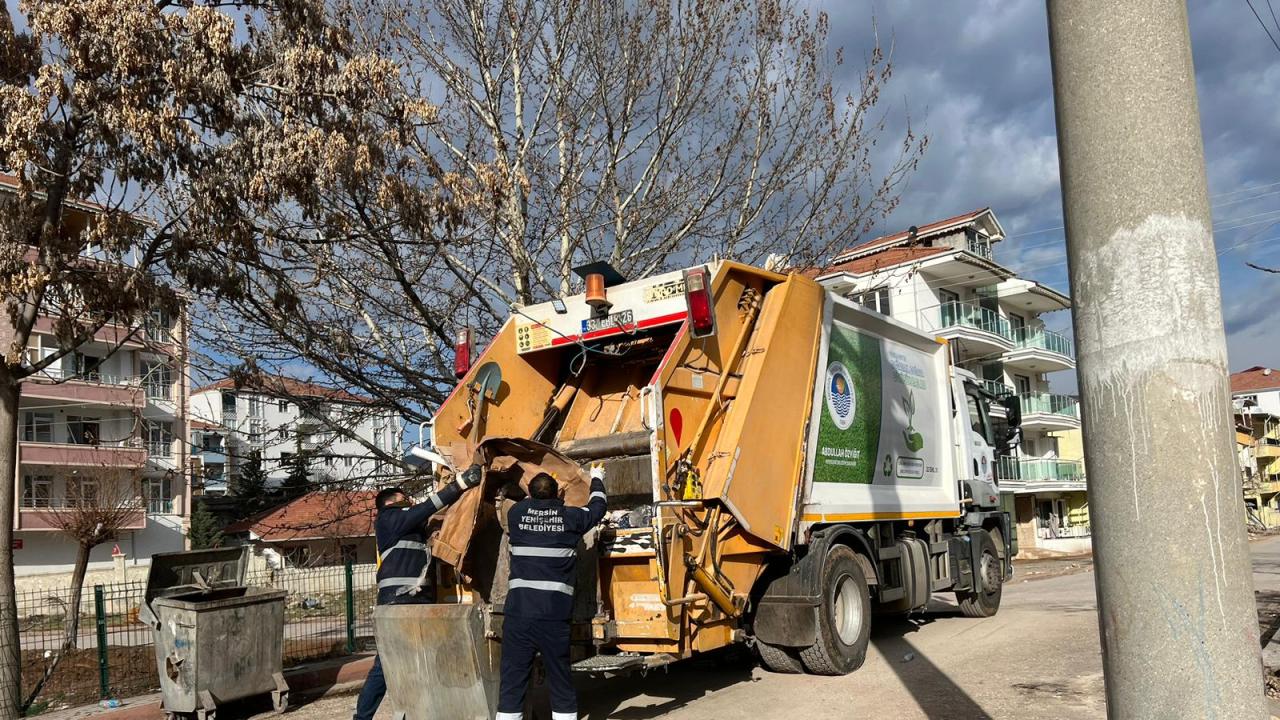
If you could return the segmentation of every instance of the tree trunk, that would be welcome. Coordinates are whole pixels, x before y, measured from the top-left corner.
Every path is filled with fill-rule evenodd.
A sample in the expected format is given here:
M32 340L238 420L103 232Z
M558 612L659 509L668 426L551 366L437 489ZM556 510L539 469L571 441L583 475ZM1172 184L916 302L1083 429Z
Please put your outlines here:
M64 652L77 649L78 644L78 632L81 615L80 611L84 582L91 551L94 545L83 541L78 544L76 560L71 581L71 594L66 623L66 634L64 644Z
M78 544L77 555L72 578L71 595L66 611L64 641L60 650L46 666L41 677L22 704L22 713L26 712L39 696L45 685L55 672L62 660L78 647L78 634L81 615L80 611L83 586L91 551L95 544L82 541Z
M13 555L15 500L18 452L18 405L21 388L20 384L7 379L0 383L0 718L15 718L21 716L22 695L21 678L21 657L18 630Z

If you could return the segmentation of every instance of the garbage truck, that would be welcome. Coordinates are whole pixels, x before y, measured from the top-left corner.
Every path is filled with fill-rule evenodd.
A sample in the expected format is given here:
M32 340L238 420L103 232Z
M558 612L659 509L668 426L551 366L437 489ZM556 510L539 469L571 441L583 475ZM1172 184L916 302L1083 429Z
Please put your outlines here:
M989 617L999 610L1002 584L1012 575L1010 519L1001 509L995 470L995 449L1015 437L1019 408L1009 402L999 437L990 410L995 402L971 373L952 364L949 343L842 298L801 273L783 274L728 261L719 261L629 282L602 262L583 269L585 293L516 309L481 354L473 358L464 333L457 350L459 384L433 418L431 455L466 468L486 438L515 438L582 465L604 463L610 516L580 550L574 621L574 670L589 674L651 669L740 642L751 645L768 670L836 676L854 671L865 661L873 615L904 615L924 608L933 593L953 592L964 616ZM379 608L375 622L392 700L409 717L492 717L506 568L499 493L478 499L483 508L466 521L467 532L492 538L471 543L460 553L436 552L431 575L435 604Z

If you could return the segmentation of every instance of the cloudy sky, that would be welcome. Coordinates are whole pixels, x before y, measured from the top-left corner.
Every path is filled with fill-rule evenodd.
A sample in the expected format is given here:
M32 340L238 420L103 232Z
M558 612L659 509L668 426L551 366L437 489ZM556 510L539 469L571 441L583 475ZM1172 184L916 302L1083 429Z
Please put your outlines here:
M882 43L894 42L895 73L886 97L898 117L908 110L914 123L930 135L931 145L899 208L883 229L893 231L985 206L992 207L1009 236L997 249L997 259L1025 275L1064 291L1068 288L1045 11L1043 0L812 0L831 17L831 44L844 47L854 62L868 43L871 16L877 17ZM1190 20L1204 138L1232 371L1262 363L1280 368L1280 277L1247 268L1245 261L1280 267L1280 56L1244 0L1192 0ZM1051 328L1069 328L1067 312L1045 317ZM1266 0L1252 0L1264 18L1272 21ZM844 70L856 74L857 63L850 62ZM1280 27L1270 28L1280 41ZM1272 0L1279 16L1280 0Z

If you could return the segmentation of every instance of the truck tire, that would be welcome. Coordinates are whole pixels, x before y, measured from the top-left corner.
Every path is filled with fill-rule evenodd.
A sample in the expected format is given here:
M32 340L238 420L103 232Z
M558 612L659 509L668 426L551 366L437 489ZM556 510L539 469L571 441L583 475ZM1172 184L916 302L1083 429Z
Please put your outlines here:
M821 602L818 607L817 640L813 645L800 651L801 661L810 673L820 675L843 675L853 672L864 663L869 642L871 614L869 589L862 567L853 550L846 546L836 545L831 548L826 557L821 575Z
M756 640L755 645L759 657L764 667L771 672L783 674L798 674L804 672L804 667L795 649L772 645Z
M997 614L1001 601L1003 577L1003 569L996 545L989 532L985 530L971 533L972 541L980 543L980 564L975 573L975 581L980 581L982 587L976 591L957 591L956 595L962 614L971 618L987 618Z

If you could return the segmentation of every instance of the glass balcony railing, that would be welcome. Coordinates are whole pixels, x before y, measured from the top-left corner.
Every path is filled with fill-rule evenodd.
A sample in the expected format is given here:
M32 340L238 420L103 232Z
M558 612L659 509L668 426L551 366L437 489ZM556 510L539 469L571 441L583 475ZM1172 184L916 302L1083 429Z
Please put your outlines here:
M983 388L988 392L997 397L1002 397L1015 394L1015 389L1011 386L1002 382L994 380L982 380L981 383Z
M1085 482L1084 464L1080 461L1051 458L1020 458L1001 456L998 462L999 479L1004 480L1028 482Z
M1012 343L1012 333L1007 319L1001 316L996 311L962 302L954 301L943 304L940 309L943 328L954 327L967 327L981 330L994 334Z
M1039 348L1071 358L1075 358L1072 341L1062 334L1039 328L1020 327L1013 330L1012 339L1019 348Z
M1022 413L1025 415L1034 413L1059 415L1064 417L1079 418L1078 398L1074 396L1052 394L1048 393L1022 393L1019 397Z

